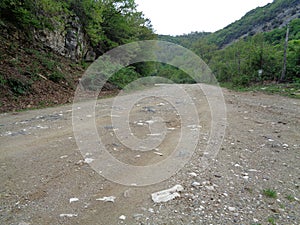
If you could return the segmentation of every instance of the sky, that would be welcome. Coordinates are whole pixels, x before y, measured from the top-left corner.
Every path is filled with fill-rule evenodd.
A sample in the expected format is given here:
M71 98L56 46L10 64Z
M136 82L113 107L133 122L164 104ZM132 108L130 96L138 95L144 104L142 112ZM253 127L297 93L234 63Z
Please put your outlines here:
M138 6L137 9L143 12L146 18L150 19L153 27L157 34L176 35L187 34L194 31L199 31L214 32L225 27L235 21L238 20L248 12L256 7L263 6L269 3L273 2L273 0L134 0Z

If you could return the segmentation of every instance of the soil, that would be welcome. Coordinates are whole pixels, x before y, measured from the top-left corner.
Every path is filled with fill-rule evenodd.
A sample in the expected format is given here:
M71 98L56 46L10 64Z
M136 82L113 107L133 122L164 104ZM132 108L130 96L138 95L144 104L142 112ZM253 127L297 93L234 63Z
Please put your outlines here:
M72 104L36 110L0 114L0 165L1 169L0 184L0 224L159 224L300 224L300 162L300 100L285 97L252 92L240 93L223 89L227 112L226 132L221 147L206 169L202 170L201 159L204 155L211 134L212 116L207 98L198 85L182 85L183 89L191 96L197 109L199 121L195 119L193 124L189 124L189 129L200 137L192 156L186 165L164 181L142 187L118 184L100 175L100 170L94 170L95 165L84 162L88 155L83 155L76 143L72 123L72 112L80 108L72 109ZM187 108L189 104L178 98L173 105L162 98L146 97L134 103L128 118L132 135L142 139L152 134L148 120L163 119L167 132L161 144L153 151L134 151L124 145L117 135L118 123L112 123L112 117L117 116L111 113L113 108L122 113L124 109L113 105L114 98L99 99L95 108L95 118L98 134L109 153L120 161L131 165L146 166L160 162L170 156L179 141L189 145L190 139L180 139L180 131L186 127L182 122L183 117L176 111L176 107ZM143 97L155 90L165 96L175 96L172 85L161 85L146 90L126 94L117 98L129 106L137 93ZM170 188L179 183L184 189L178 197L165 203L155 203L151 198L152 193ZM114 202L105 202L97 199L111 196L117 197ZM93 117L92 113L84 111L86 102L81 109L86 117ZM118 172L124 178L132 176L121 170ZM83 133L89 128L82 126ZM79 200L70 202L71 197ZM96 147L91 145L90 152ZM160 176L154 172L151 176Z

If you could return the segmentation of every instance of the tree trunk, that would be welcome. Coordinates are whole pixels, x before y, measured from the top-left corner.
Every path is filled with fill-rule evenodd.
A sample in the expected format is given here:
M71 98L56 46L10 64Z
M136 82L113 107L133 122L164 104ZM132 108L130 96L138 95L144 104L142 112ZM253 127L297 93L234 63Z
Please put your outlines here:
M287 25L287 29L285 41L284 51L284 55L283 66L282 72L279 82L283 82L283 79L284 81L286 75L287 59L287 50L288 46L289 34L289 25Z

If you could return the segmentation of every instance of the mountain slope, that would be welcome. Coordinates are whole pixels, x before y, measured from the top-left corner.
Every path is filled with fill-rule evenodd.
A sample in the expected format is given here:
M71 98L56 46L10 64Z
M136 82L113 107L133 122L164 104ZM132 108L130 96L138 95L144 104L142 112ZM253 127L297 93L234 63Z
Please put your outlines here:
M300 0L274 0L274 2L267 5L263 7L259 7L249 12L243 17L239 20L229 25L223 29L216 32L210 35L209 40L219 46L223 47L243 37L252 36L258 33L268 31L285 26L292 20L300 17Z

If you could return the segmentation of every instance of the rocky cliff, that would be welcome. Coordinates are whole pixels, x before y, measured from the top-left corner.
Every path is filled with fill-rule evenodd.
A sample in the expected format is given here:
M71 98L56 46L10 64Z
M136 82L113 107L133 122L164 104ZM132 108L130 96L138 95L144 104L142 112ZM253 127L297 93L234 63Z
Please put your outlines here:
M63 56L69 58L78 62L82 59L86 61L94 61L96 56L91 47L87 36L84 32L82 24L77 16L73 16L61 21L55 21L55 29L52 30L48 29L34 29L34 37L35 41L41 43L46 47Z

